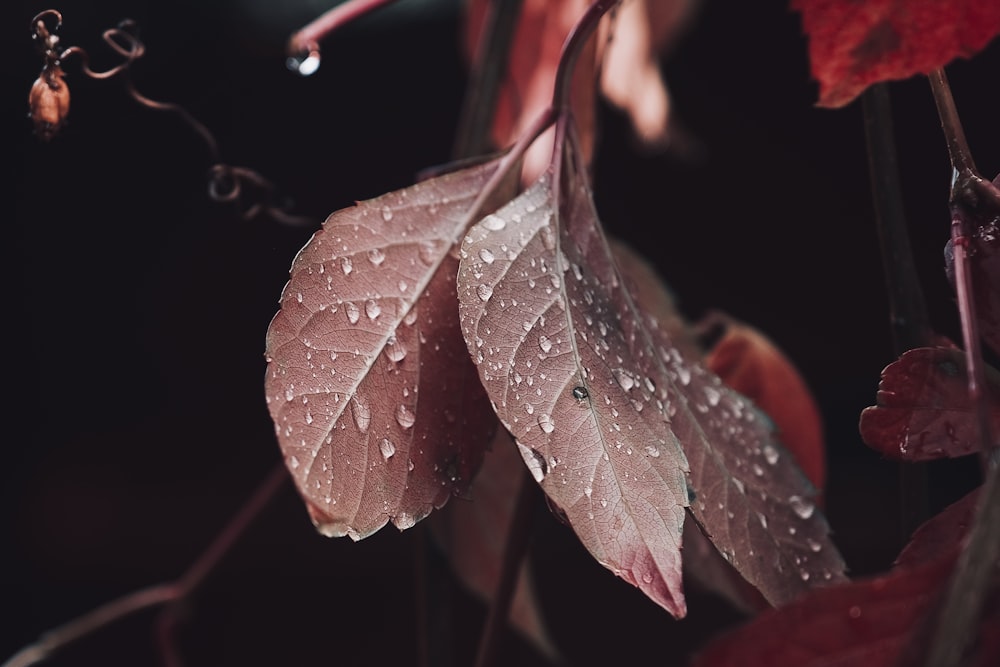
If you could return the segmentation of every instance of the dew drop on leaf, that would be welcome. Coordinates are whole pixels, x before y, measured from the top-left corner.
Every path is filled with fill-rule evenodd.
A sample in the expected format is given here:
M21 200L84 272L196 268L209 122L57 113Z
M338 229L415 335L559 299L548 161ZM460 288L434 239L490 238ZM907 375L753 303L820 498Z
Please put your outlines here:
M391 208L387 206L383 206L381 209L381 214L384 221L387 222L391 221L393 217L393 212Z
M360 310L357 305L352 302L346 302L344 305L344 309L349 322L352 324L356 324L360 318Z
M763 447L763 453L765 458L768 463L772 465L776 464L779 459L779 452L773 445L769 444L765 444Z
M660 456L660 452L658 448L654 446L650 445L645 448L645 451L647 455L653 458L657 458Z
M347 275L351 273L353 269L352 259L348 257L342 257L341 260L341 267L344 274Z
M555 427L554 422L552 418L549 414L544 413L540 414L537 421L542 431L546 433L552 433Z
M415 414L411 409L401 403L396 410L396 418L398 423L405 429L411 428L415 422Z
M551 350L552 344L549 338L544 335L539 335L539 347L541 351L546 353Z
M385 254L380 248L374 248L369 250L367 254L368 260L375 266L379 266L384 262L385 258Z
M621 368L616 368L611 372L620 386L626 391L630 390L635 386L635 381L631 373Z
M589 396L588 392L586 388L581 386L573 387L572 394L576 400L581 401L585 399Z
M480 284L477 288L477 294L482 301L488 301L492 295L493 289L490 285L484 284Z
M388 339L385 349L386 356L393 362L400 362L406 357L406 349L403 345L399 343L396 337L393 336Z
M483 262L487 264L491 264L494 262L495 258L494 254L490 250L486 248L482 248L479 253L480 258Z
M306 49L296 55L289 57L286 61L286 66L290 71L294 72L303 77L308 77L315 73L319 68L321 63L321 54L318 48Z
M794 512L802 519L809 519L813 514L815 510L815 506L812 502L808 501L797 495L793 495L789 497L788 501Z
M351 405L353 418L357 427L361 433L367 433L371 420L371 410L366 400L359 396L354 396Z
M300 464L299 459L295 456L291 456L289 460L289 465L293 470L298 468Z
M532 449L517 441L517 446L521 455L533 478L536 482L541 483L544 479L547 472L546 464L543 456Z
M380 444L380 450L384 459L387 460L391 458L395 453L396 449L394 443L387 438L383 438Z
M492 231L498 231L504 229L506 225L506 221L498 216L493 214L487 216L482 220L481 225L485 228Z
M369 319L374 320L381 314L381 308L377 302L373 299L369 299L365 305L365 312Z

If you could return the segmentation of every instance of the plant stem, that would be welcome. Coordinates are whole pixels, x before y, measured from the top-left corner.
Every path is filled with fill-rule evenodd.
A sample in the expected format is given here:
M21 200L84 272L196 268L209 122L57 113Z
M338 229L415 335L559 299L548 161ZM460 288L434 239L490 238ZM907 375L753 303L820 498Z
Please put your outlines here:
M955 284L968 370L968 392L977 414L977 425L984 455L985 478L978 508L965 545L949 583L924 663L928 667L942 667L961 664L965 653L979 629L980 619L986 598L992 589L991 578L1000 553L1000 484L997 479L996 444L993 439L984 390L984 368L979 341L972 280L967 251L970 229L969 212L976 204L974 181L978 177L947 80L942 69L930 74L930 81L954 172L950 201L951 219L951 237L954 249Z
M87 636L125 617L155 606L176 600L180 593L180 589L176 583L167 583L135 591L101 606L68 623L44 633L37 642L25 647L3 663L2 667L27 667L47 659L72 642Z
M319 42L338 28L356 19L384 6L392 3L397 0L348 0L329 10L291 36L288 43L288 52L290 56L296 56L305 52L319 52Z
M480 641L474 667L490 667L495 660L498 642L508 622L510 608L519 574L530 543L539 496L539 487L524 468L521 473L522 478L505 544L500 575Z
M174 636L180 608L194 593L232 547L243 535L248 527L283 486L290 477L283 462L277 465L260 484L223 530L210 545L176 582L177 594L162 611L157 621L157 636L164 664L168 667L179 667L182 663L174 647Z
M892 120L891 104L887 84L880 83L868 88L862 96L865 132L873 200L890 311L890 325L895 356L899 358L906 350L930 345L932 340L926 304L914 260L904 209ZM899 466L899 487L901 544L906 544L915 529L929 516L928 497L928 471L925 464L904 463Z
M457 160L489 151L489 129L494 115L500 84L505 73L515 30L524 0L490 0L475 61L470 73L468 88L465 95L452 155Z
M587 41L596 30L602 17L622 0L596 0L589 8L570 33L563 46L554 86L552 107L561 113L569 109L571 86L576 63L581 52Z

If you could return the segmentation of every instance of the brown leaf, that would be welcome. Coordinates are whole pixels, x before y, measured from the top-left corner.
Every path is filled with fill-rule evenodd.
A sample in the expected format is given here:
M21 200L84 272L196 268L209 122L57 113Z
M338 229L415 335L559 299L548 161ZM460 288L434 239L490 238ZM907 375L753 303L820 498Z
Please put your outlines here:
M862 411L859 428L863 441L887 457L900 460L919 461L968 455L979 451L980 443L973 406L969 401L966 367L963 352L952 348L929 347L910 350L883 370L876 399L877 405ZM1000 429L1000 376L994 368L986 367L986 387L994 433Z
M524 478L522 461L508 432L499 428L482 465L467 493L468 498L460 498L450 503L444 511L436 513L430 519L433 531L457 576L468 589L484 601L492 601L499 579L505 545L520 484ZM522 565L510 610L510 622L520 632L545 656L553 661L558 660L559 654L542 616L529 560L525 560Z
M467 487L479 465L495 422L462 342L455 306L456 243L461 237L474 200L498 165L496 161L441 176L334 213L295 258L278 313L268 329L266 396L286 463L318 529L326 535L360 539L373 533L390 520L400 529L408 528Z

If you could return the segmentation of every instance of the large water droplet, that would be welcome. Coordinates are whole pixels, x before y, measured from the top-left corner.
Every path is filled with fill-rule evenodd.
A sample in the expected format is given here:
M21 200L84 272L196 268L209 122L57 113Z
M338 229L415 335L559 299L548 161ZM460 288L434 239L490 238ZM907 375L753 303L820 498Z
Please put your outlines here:
M656 458L660 456L660 452L658 448L652 445L645 447L645 451L647 455L653 458Z
M380 248L374 248L369 250L367 254L368 259L374 266L378 266L384 262L385 258L385 254Z
M354 396L351 405L353 418L357 427L361 433L367 433L371 420L371 411L367 402L359 396Z
M517 442L518 449L529 471L536 482L541 483L544 479L547 472L547 465L542 455L519 442Z
M410 408L400 403L396 411L396 418L398 423L405 429L411 428L415 422L415 414Z
M345 276L351 273L353 269L352 259L348 257L342 257L341 260L341 267Z
M396 450L395 446L393 442L387 438L383 438L380 444L380 450L384 459L387 460L391 458L395 454Z
M543 432L548 433L552 433L555 427L554 421L550 415L544 413L539 415L538 419L537 419L539 426Z
M492 214L485 217L480 224L485 228L492 231L498 231L504 229L506 225L506 221L498 216L493 214Z
M321 54L318 46L313 45L290 57L286 61L286 66L289 70L298 74L304 77L310 76L317 71L321 63Z
M346 302L344 305L344 309L349 322L352 324L356 324L360 318L360 310L357 305L352 302Z
M493 292L492 286L486 284L482 284L477 287L477 294L481 300L485 302L489 300Z
M392 336L387 341L385 349L386 356L393 362L401 362L405 357L407 352L405 347L399 343L396 337Z
M542 351L546 353L550 351L552 347L551 341L548 337L544 335L539 335L539 347Z
M807 500L797 495L793 495L789 497L788 501L794 512L802 519L809 519L813 514L815 510L815 505Z
M365 312L369 319L374 320L381 314L382 310L379 304L373 299L369 299L365 305Z
M482 261L487 264L491 264L494 262L495 258L494 254L490 250L486 248L482 248L479 252L479 256Z
M615 368L612 372L615 379L625 392L631 390L635 385L635 380L631 373L621 368Z

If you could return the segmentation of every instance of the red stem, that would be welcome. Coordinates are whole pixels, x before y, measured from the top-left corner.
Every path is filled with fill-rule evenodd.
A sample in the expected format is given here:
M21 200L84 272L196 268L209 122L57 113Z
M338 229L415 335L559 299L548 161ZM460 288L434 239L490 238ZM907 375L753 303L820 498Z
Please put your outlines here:
M349 0L329 10L292 35L288 43L288 52L291 57L307 52L318 52L320 42L332 32L344 25L381 7L392 3L397 0Z
M554 86L552 107L561 113L569 109L571 84L576 63L587 41L596 30L602 17L622 0L596 0L574 27L564 43Z

